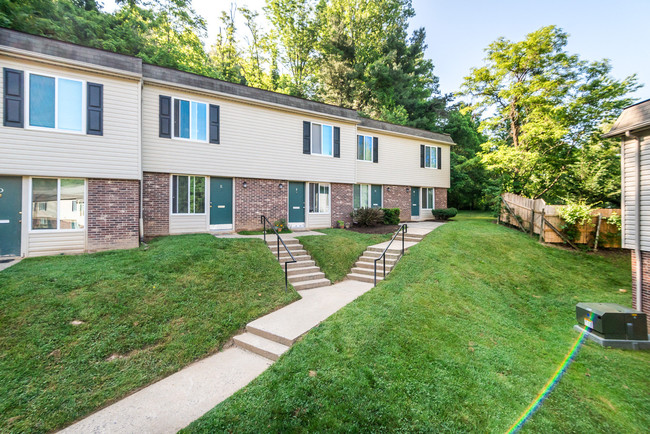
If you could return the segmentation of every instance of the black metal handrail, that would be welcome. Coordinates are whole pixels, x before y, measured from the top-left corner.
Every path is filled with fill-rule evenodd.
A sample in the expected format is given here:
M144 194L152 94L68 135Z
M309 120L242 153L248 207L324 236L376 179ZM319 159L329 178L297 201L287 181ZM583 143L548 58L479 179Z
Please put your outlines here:
M292 260L284 262L285 274L285 290L289 291L288 290L288 263L296 263L296 260L284 242L275 228L267 218L266 216L262 215L261 218L261 222L263 225L264 241L266 245L266 223L268 223L270 228L272 229L275 234L277 238L277 245L276 249L278 261L280 262L280 244L281 242L287 252L290 256Z
M374 286L376 286L377 280L377 262L383 258L383 276L385 279L386 273L386 258L385 256L392 243L401 231L402 235L402 245L401 254L393 266L394 267L404 254L405 247L405 243L404 238L407 231L407 223L403 223L398 229L390 241L388 245L380 256L374 260Z

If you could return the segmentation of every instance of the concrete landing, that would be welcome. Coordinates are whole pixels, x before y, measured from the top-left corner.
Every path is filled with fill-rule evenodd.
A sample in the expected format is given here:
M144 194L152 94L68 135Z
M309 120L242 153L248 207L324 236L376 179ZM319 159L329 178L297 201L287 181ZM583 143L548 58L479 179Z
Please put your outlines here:
M22 257L0 257L0 271L1 271L12 266L16 264L22 260Z

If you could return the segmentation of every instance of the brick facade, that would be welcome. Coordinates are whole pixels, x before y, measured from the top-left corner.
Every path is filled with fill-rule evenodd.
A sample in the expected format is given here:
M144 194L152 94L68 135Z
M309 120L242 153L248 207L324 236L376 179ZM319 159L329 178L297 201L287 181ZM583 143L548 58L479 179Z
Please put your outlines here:
M143 229L145 240L157 236L169 235L170 198L170 174L148 173L144 172L143 177Z
M647 317L649 330L650 330L650 252L641 251L642 265L642 298L641 296L642 304L642 312L646 313ZM636 257L635 250L631 250L632 270L632 307L636 309L637 305L636 296Z
M331 183L331 221L332 227L338 227L338 221L341 220L349 224L352 224L351 214L353 211L353 196L354 192L352 184L345 184Z
M253 230L261 228L260 216L265 214L271 223L282 218L287 219L288 215L288 182L284 180L271 180L248 178L235 178L234 182L235 200L235 227L237 231L244 230ZM246 181L246 187L242 186Z
M435 199L435 208L438 209L447 208L447 189L441 188L435 188L435 193L434 191Z
M400 221L407 221L411 220L411 194L410 187L393 185L383 185L383 207L388 208L400 208Z
M87 251L91 252L114 249L121 249L139 247L139 228L140 184L138 180L126 180L88 179L87 220Z

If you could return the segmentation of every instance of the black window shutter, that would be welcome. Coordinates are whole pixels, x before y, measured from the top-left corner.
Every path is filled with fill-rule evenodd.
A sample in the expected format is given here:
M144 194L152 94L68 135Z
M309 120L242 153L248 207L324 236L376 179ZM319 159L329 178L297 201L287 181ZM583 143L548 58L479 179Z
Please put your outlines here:
M377 137L373 137L373 163L378 163L378 139Z
M167 96L159 95L159 137L164 138L171 138L171 97Z
M209 118L210 134L209 139L210 143L219 144L220 142L220 106L216 105L209 105Z
M24 124L24 96L23 71L4 68L4 126L23 128Z
M438 147L437 150L437 169L441 169L441 147Z
M176 99L174 99L174 137L179 137L180 135L179 129L180 107L180 100Z
M334 148L333 153L335 158L340 158L340 127L334 127L334 145L333 143Z
M425 147L424 145L420 145L420 167L423 168L425 167Z
M307 121L303 121L303 154L310 154L311 152L311 123Z
M101 84L87 82L87 134L92 135L96 135L103 136L103 85Z

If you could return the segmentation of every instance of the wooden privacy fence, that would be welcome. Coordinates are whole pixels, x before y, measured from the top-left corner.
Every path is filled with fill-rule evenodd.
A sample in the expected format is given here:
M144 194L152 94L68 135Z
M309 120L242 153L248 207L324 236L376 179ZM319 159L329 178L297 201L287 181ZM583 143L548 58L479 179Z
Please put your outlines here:
M553 243L567 243L576 248L575 244L582 244L593 245L596 251L598 247L621 248L621 235L617 225L608 223L606 219L615 213L621 215L621 209L596 209L591 212L593 225L586 224L577 226L578 234L576 240L569 240L561 230L563 222L557 210L563 205L547 205L543 199L530 199L511 193L506 193L501 196L502 202L501 211L499 215L499 221L519 228L523 231L533 235L538 234L540 242Z

